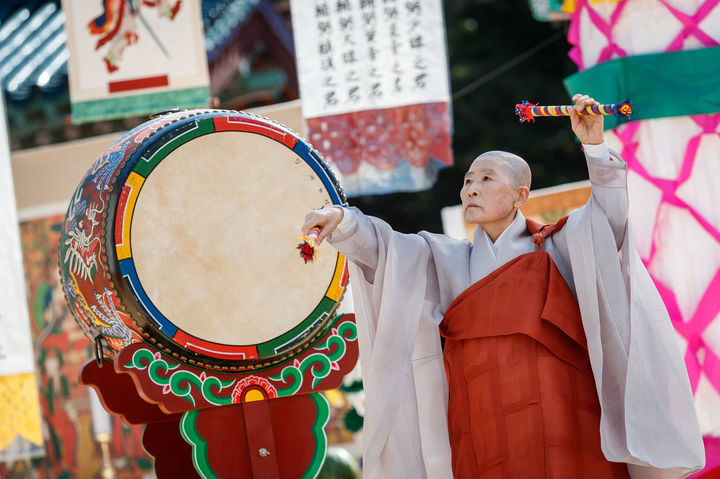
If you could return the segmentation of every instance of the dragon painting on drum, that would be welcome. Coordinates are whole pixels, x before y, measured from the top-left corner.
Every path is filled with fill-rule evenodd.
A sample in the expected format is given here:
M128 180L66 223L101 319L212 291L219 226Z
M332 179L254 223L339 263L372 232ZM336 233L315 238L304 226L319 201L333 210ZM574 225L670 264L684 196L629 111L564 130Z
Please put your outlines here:
M107 269L103 260L102 231L103 215L105 211L110 187L115 171L129 152L128 147L142 142L153 128L159 128L173 119L171 114L167 118L155 120L126 134L107 149L94 165L71 199L63 227L60 249L60 265L63 278L63 289L69 305L85 334L92 339L102 336L111 350L117 350L141 339L136 333L126 326L131 319L122 311L119 300L111 288Z

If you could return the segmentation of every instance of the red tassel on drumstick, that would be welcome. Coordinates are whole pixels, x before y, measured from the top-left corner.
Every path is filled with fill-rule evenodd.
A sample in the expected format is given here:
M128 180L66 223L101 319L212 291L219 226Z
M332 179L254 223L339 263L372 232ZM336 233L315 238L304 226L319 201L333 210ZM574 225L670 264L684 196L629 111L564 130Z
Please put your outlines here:
M318 251L316 251L316 243L322 229L320 226L315 226L309 230L308 236L299 237L300 241L295 248L299 251L299 254L305 263L310 262L312 263L318 256Z

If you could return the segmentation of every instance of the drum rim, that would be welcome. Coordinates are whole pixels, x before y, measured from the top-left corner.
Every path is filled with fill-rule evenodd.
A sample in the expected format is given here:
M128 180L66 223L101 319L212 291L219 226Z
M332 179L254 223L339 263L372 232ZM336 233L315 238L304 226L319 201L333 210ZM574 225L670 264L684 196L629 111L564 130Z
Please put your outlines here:
M107 203L103 218L102 230L103 264L110 276L110 285L122 308L134 325L134 329L154 346L187 364L207 369L235 371L258 370L272 367L289 359L306 350L325 333L328 325L343 298L347 284L347 259L338 252L333 276L329 281L330 288L337 275L341 276L338 285L339 293L336 300L326 308L322 316L313 321L309 321L313 315L328 298L327 291L309 316L279 336L255 345L273 343L299 330L300 334L296 334L272 355L247 359L225 359L210 356L186 349L175 341L156 326L150 327L152 322L137 296L125 279L114 243L107 240L114 238L119 204L122 194L112 194L116 188L123 188L139 161L154 145L160 150L168 143L157 143L162 136L174 132L173 138L177 138L177 127L205 121L212 122L214 118L239 116L253 121L271 125L295 140L295 144L306 148L305 152L317 165L329 182L323 181L333 204L346 205L346 198L343 190L333 172L312 145L293 131L278 122L251 113L228 110L191 110L184 116L172 120L153 131L125 157L117 168L110 189L107 193ZM174 150L197 136L177 144L157 161L155 166ZM276 138L263 134L267 138L278 141L308 162L302 154ZM112 144L124 141L132 133L128 133ZM206 134L221 132L225 130L214 130ZM228 345L239 348L249 345ZM144 128L152 128L151 123ZM189 333L185 332L187 336L194 337Z

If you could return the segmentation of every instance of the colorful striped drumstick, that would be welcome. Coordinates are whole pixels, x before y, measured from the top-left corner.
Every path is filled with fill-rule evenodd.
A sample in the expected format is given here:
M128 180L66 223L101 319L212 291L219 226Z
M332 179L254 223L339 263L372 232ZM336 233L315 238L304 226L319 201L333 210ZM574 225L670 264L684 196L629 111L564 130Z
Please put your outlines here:
M318 253L315 248L317 240L322 229L320 226L315 226L309 230L308 236L301 237L299 242L296 247L299 252L299 254L305 263L310 262L312 263L317 257Z
M570 111L575 107L571 105L553 106L542 106L524 101L516 105L515 113L520 117L520 122L534 121L534 118L540 116L569 116ZM632 112L632 103L629 99L623 102L614 104L594 105L587 106L580 114L591 115L613 115L622 116L629 118Z

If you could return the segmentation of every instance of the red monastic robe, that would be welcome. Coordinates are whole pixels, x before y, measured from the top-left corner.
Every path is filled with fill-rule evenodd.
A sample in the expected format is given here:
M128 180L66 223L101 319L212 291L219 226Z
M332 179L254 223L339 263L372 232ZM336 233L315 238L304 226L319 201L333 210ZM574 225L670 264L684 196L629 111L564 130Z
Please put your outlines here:
M549 255L541 250L544 239L562 226L564 221L533 235L533 241L539 244L538 251L519 256L491 273L458 296L449 307L440 326L441 335L445 338L444 361L449 386L448 425L452 455L453 474L456 479L561 478L603 479L628 477L626 464L608 462L601 451L600 432L600 407L588 355L586 341L577 301ZM540 226L528 221L529 233L537 233Z

